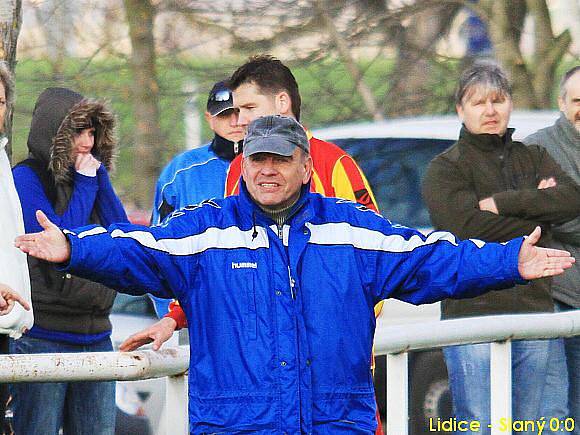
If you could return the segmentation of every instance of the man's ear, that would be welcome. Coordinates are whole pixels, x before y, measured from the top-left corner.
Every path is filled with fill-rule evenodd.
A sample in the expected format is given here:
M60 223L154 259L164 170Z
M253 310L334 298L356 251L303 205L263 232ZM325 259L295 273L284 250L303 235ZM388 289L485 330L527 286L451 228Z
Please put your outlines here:
M306 184L310 181L312 174L313 163L312 158L309 154L304 162L305 166L305 171L302 184Z
M241 175L245 182L245 178L244 174L246 165L246 158L242 156L240 164L241 164Z
M565 102L563 98L560 96L558 96L557 103L558 101L559 110L563 112L566 112Z
M456 107L456 111L458 115L458 116L463 123L464 117L463 109L461 105L461 104L457 104Z
M293 116L292 109L292 104L291 99L288 93L283 91L275 95L275 106L277 114L284 116Z
M211 126L211 121L212 117L210 113L207 111L205 111L204 114L205 119L207 123Z

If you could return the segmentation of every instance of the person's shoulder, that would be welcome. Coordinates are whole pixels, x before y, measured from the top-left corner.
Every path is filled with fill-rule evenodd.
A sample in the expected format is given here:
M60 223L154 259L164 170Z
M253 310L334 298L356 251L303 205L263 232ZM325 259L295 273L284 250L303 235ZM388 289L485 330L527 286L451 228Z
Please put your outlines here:
M309 140L311 149L311 152L318 152L328 157L333 156L337 158L341 156L348 155L344 150L337 145L331 142L326 141L316 138L312 136Z
M525 144L529 146L534 145L538 145L545 146L551 143L550 137L557 135L557 125L556 124L543 128L529 135L521 141Z
M185 151L181 153L176 156L168 163L167 167L175 170L187 167L194 164L202 164L213 158L218 158L210 149L210 144L203 145L205 146Z
M220 222L226 220L235 214L232 213L232 208L234 205L235 197L229 197L227 198L213 198L204 200L197 204L188 205L173 211L164 221L156 226L164 227L170 224L174 226L184 225L186 228L193 221L197 222L197 227L202 231L207 228L215 226L219 226Z
M316 193L311 193L311 199L315 208L315 214L324 220L333 221L345 221L351 223L358 223L363 224L369 221L373 221L377 219L384 219L381 215L373 210L361 204L351 200L333 197L326 197Z
M546 152L546 150L544 146L540 144L536 143L532 143L526 144L523 142L517 141L513 141L512 144L513 149L520 153L524 154L533 155L542 154Z
M15 179L19 178L32 178L30 177L38 178L38 172L41 166L35 166L31 159L27 159L18 163L12 168L12 172Z
M161 178L166 179L170 179L178 173L202 167L219 158L209 149L209 144L202 147L186 151L174 157L166 166L162 171Z
M455 143L434 157L430 162L430 166L444 165L449 164L455 164L459 162L463 156L459 142L455 142Z

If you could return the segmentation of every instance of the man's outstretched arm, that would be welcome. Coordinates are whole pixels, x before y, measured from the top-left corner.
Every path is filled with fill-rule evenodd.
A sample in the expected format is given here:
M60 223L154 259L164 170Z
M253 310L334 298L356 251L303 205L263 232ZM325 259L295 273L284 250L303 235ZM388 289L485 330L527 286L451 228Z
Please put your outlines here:
M529 280L560 274L573 265L575 259L566 251L536 247L542 230L538 226L526 239L518 238L510 241L505 244L487 243L477 240L457 240L451 233L435 232L425 236L408 229L400 230L394 229L398 235L394 237L386 234L380 249L388 252L378 254L376 267L377 273L374 288L381 289L378 298L393 297L415 304L429 303L448 298L465 298L474 297L492 290L506 289ZM410 255L401 256L390 253L389 243L393 244L396 251L409 251ZM393 275L393 268L401 272Z
M162 297L174 297L171 288L188 288L187 283L181 281L182 274L176 274L176 265L172 262L171 254L164 251L161 243L155 237L172 237L172 230L166 228L155 231L151 228L127 224L116 224L108 229L96 226L86 227L71 231L58 229L41 211L37 211L37 218L44 231L16 237L15 245L24 252L39 259L59 264L66 270L79 276L99 282L123 292L134 294L152 293Z

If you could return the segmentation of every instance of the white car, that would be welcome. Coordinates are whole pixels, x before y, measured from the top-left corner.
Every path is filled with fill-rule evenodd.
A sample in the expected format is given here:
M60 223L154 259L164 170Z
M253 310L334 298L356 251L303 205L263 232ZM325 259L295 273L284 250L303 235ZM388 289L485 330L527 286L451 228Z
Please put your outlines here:
M353 156L366 175L375 195L379 208L384 215L392 221L427 232L431 230L428 212L422 200L421 185L428 163L437 155L453 144L459 136L461 122L456 115L442 115L393 119L381 122L372 122L340 125L312 131L315 137L335 143ZM450 395L447 382L447 373L441 351L411 352L409 362L410 397L409 402L410 429L412 435L427 434L429 418L448 418L451 414ZM440 316L440 303L416 306L395 300L387 300L377 323L376 335L381 334L381 328L391 325L438 320ZM520 140L538 130L554 123L560 113L552 111L515 111L511 117L509 126L515 128L514 139ZM385 358L377 358L376 364L375 381L379 407L384 416L385 404Z

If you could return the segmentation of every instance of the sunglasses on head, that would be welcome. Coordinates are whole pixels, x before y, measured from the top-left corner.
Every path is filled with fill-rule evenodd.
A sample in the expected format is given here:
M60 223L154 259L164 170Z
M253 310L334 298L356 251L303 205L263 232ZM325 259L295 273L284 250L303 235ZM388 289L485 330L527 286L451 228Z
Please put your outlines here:
M231 95L229 90L220 90L212 95L211 100L219 102L227 101L230 99L230 95Z

